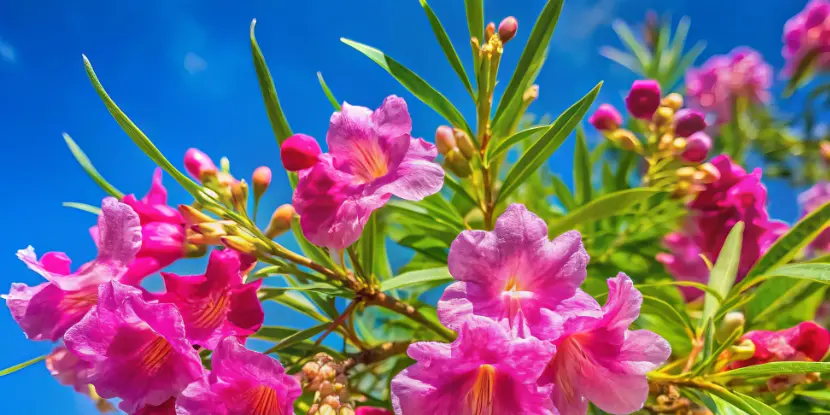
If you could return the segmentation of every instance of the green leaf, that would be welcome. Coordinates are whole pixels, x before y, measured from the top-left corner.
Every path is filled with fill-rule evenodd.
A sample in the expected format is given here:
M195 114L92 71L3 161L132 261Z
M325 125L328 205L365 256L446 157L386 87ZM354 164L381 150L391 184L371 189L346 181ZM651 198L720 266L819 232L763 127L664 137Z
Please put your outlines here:
M335 111L341 111L341 106L335 97L325 81L321 72L317 72L317 77L321 87L324 93L329 101L332 105Z
M608 194L598 198L572 211L565 216L553 222L549 229L549 235L554 236L575 228L579 224L591 222L608 217L620 214L625 209L663 191L658 189L644 188L635 188Z
M468 77L459 57L442 24L429 5L426 0L420 0L420 3L426 13L434 33L444 53L453 69L462 81L471 96L475 96L473 89Z
M675 85L684 75L686 71L704 51L706 47L706 41L698 41L692 48L682 59L676 60L675 64L670 72L671 76L666 85Z
M293 135L292 131L281 107L270 71L255 36L256 19L253 19L250 28L250 39L254 64L266 108L267 114L277 141L280 144L288 138ZM296 186L296 182L292 182L292 186Z
M759 278L767 279L771 278L780 277L809 280L826 284L830 283L830 264L824 263L801 263L797 264L791 264L778 267L770 271L766 274Z
M337 269L336 265L330 256L322 249L314 245L306 239L299 223L299 219L295 219L292 223L292 231L297 242L300 247L302 252L311 259L325 266L330 269Z
M754 398L736 391L733 391L733 393L741 398L761 415L781 415L778 411L762 402Z
M772 377L782 375L809 373L826 373L830 372L830 362L810 362L789 361L785 362L774 362L746 367L718 373L709 376L720 381L724 378L743 378L766 377Z
M315 305L305 296L298 292L292 291L286 291L285 289L276 287L267 287L260 289L258 293L260 301L272 300L319 321L329 321L329 318L323 315Z
M374 274L376 245L378 238L382 243L383 239L383 233L379 234L377 219L379 212L375 211L370 216L357 243L360 264L365 273L370 275Z
M741 252L741 248L744 226L743 222L738 222L732 229L727 237L722 249L714 266L710 273L708 286L720 293L722 298L728 294L734 283L737 275ZM702 323L715 316L721 303L718 299L711 295L707 294L704 301L703 313L701 319Z
M739 328L732 332L729 337L720 344L718 348L714 350L711 354L700 362L692 373L692 376L696 376L711 368L711 367L717 360L720 355L728 348L733 345L736 340L743 334L743 330Z
M119 125L138 147L151 159L160 167L169 174L187 191L201 202L201 187L172 165L169 161L155 146L152 142L129 118L115 103L103 87L94 71L87 57L83 55L84 64L85 70L94 88L104 103L110 113Z
M721 399L727 403L745 412L749 415L760 415L760 413L752 406L740 397L732 392L718 385L712 385L706 388L707 391Z
M576 208L576 203L568 187L561 178L557 175L553 175L552 178L553 189L556 196L562 204L566 210L570 211Z
M723 301L723 298L720 293L713 288L701 283L694 282L688 281L662 281L660 282L654 283L636 284L635 286L638 288L661 287L666 286L672 286L693 287L699 289L716 297L719 301Z
M388 72L415 96L445 118L454 126L463 130L473 137L475 137L463 116L449 100L413 72L379 50L371 47L345 38L341 38L342 42L354 48L368 57Z
M43 360L48 356L44 355L32 359L22 363L17 364L2 370L0 370L0 377L8 375L18 371Z
M250 337L262 340L277 343L284 340L284 339L297 333L302 330L281 326L263 326L254 334ZM347 358L343 354L329 347L322 345L315 345L311 340L307 339L284 348L280 351L284 352L289 349L295 349L307 351L303 355L309 356L314 353L323 352L328 354L338 360L344 360Z
M590 157L590 153L583 128L578 127L576 133L576 139L573 166L574 190L576 202L580 206L584 205L590 201L592 197L592 179Z
M602 187L604 193L611 193L617 190L614 175L612 171L608 162L604 162L602 165Z
M410 221L419 225L427 229L432 229L456 234L465 228L456 218L448 219L446 213L442 215L435 215L434 211L427 209L425 205L403 200L393 200L388 202L385 208L388 212L393 212L404 217Z
M745 308L747 316L747 320L750 326L761 323L793 303L814 284L810 281L789 279L776 279L765 282L754 293L754 298L748 302Z
M651 314L660 317L665 321L670 322L679 323L679 327L691 337L694 333L695 329L690 319L684 312L677 309L668 303L658 298L644 295L643 298L642 313Z
M735 287L737 293L741 292L742 288L749 285L756 278L776 267L787 263L791 260L822 231L830 224L830 202L822 206L803 218L773 244L763 257L759 259L742 282Z
M501 141L496 145L491 145L487 147L484 158L484 164L488 165L493 160L510 150L511 147L550 128L549 124L541 126L534 126L518 132Z
M284 339L266 351L265 354L274 353L304 341L326 330L333 323L329 322L325 322L297 332L284 338Z
M638 41L627 24L621 20L615 20L612 25L613 29L626 47L629 50L633 53L643 68L650 68L652 59L651 55L643 44Z
M483 0L464 0L470 38L470 39L475 38L479 40L479 43L483 43L487 41L484 37L484 11ZM479 51L473 48L473 53L474 67L479 68Z
M671 44L670 55L670 61L673 63L677 61L681 58L690 26L690 19L687 15L680 19Z
M405 288L422 284L427 284L431 286L435 286L451 282L454 280L446 267L427 269L409 272L396 276L381 283L380 290L385 292L391 290Z
M101 209L97 207L83 203L71 202L63 202L62 206L76 209L97 215L100 215Z
M500 100L493 119L493 125L498 124L501 118L509 107L521 101L523 94L533 81L545 59L548 47L561 12L564 0L548 0L533 28L513 74Z
M629 178L631 171L636 165L639 158L637 154L633 152L625 152L620 158L618 164L616 175L616 188L621 190L629 188Z
M643 75L645 70L635 56L632 55L615 48L606 46L600 49L600 54L608 59L613 61L628 69L636 74Z
M601 81L585 96L559 116L556 120L547 130L520 158L508 172L497 197L497 201L503 201L540 167L546 162L570 134L588 110L595 99L602 85Z
M465 199L474 206L478 206L478 203L455 178L451 177L449 174L445 174L444 183L447 187L451 189L455 194Z
M75 158L84 170L93 180L96 184L108 194L120 200L124 195L107 181L103 177L92 164L84 152L67 133L63 133L63 137L67 145Z

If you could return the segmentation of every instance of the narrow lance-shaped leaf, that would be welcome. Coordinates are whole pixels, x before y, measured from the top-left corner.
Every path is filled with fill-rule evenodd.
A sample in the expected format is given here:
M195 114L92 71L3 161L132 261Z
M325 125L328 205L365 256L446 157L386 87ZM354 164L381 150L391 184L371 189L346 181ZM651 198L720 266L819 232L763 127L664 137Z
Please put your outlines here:
M97 215L101 214L101 210L100 208L83 203L71 202L63 202L62 206L76 209Z
M279 351L308 339L322 332L328 328L331 323L325 322L297 332L285 338L274 346L269 349L265 352L267 354Z
M784 375L806 373L826 373L830 372L830 362L812 362L789 361L785 362L774 362L744 367L711 375L711 377L720 379L723 378L741 378L764 377L770 377Z
M335 111L341 111L341 106L335 97L325 81L321 72L317 72L318 80L323 91L329 101L332 105Z
M452 125L466 131L471 137L475 137L468 124L456 107L444 96L413 72L379 50L371 47L345 38L341 38L342 42L354 48L368 57L388 72L415 96L449 121Z
M493 160L510 150L515 145L523 141L532 137L537 134L541 133L551 127L548 125L544 125L542 126L537 126L528 128L524 130L520 131L501 141L496 145L491 145L487 147L484 158L484 163L488 165Z
M561 178L557 175L552 175L552 182L554 193L558 199L565 209L565 210L570 211L576 208L576 203L568 187Z
M713 395L716 396L725 402L741 410L749 415L760 415L757 410L740 397L727 389L720 386L721 385L710 384L705 389Z
M45 359L48 356L43 355L19 364L17 364L2 370L0 370L0 377L5 376L23 369L29 366L37 363Z
M513 192L551 156L570 134L588 110L595 99L602 85L601 81L585 96L559 116L546 132L527 150L508 172L500 190L497 201L503 201Z
M662 192L663 190L647 188L635 188L616 192L603 196L592 201L587 204L572 211L567 215L553 222L549 228L549 235L555 236L574 228L583 223L593 222L608 217L620 214L625 209L635 204L643 201L654 195Z
M279 144L280 144L288 138L293 135L292 131L282 110L271 74L255 36L256 19L253 19L250 28L250 39L254 64L271 126Z
M437 268L414 271L402 274L394 277L381 283L381 291L386 291L410 287L418 285L427 284L431 286L435 286L447 283L452 282L453 278L446 267Z
M483 35L484 33L484 9L483 0L464 0L470 39L474 38L478 39L480 43L486 42ZM477 73L479 66L479 51L473 50L473 55L474 67Z
M575 197L578 205L583 205L589 202L592 197L592 175L590 159L590 153L584 131L580 126L576 131L576 139L573 166Z
M453 69L459 77L471 96L475 97L472 86L459 57L442 24L429 5L426 0L420 0L420 3L426 14L435 35L444 53Z
M714 266L711 271L708 285L724 297L728 294L736 279L740 260L741 248L744 226L743 222L738 222L732 229L727 237L722 249ZM701 322L704 323L710 318L714 316L720 305L720 301L713 296L706 294Z
M640 63L643 68L650 68L651 66L652 57L644 45L637 40L627 24L621 20L617 20L613 22L612 27L620 39L626 47L628 49L633 53Z
M115 197L120 200L124 197L123 193L118 190L105 179L103 177L92 164L84 152L67 133L63 133L63 137L67 145L75 158L87 174L92 178L95 183L111 196Z
M734 391L735 395L739 396L743 400L761 415L781 415L778 411L762 402L754 398L740 392Z

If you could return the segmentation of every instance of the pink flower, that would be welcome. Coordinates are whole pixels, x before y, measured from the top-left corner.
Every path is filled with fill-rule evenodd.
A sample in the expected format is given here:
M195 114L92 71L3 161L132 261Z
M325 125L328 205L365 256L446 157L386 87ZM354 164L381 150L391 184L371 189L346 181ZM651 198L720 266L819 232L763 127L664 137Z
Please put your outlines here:
M680 109L675 115L674 121L675 125L675 132L678 137L689 137L696 133L704 130L707 126L704 116L700 111L688 109Z
M88 376L91 368L91 364L78 358L63 346L57 346L45 359L46 366L52 375L61 385L70 386L77 392L88 395L90 391L89 388Z
M100 286L98 304L78 323L70 328L65 335L65 346L79 358L93 364L88 379L102 398L122 398L120 408L129 413L148 405L158 406L180 393L192 382L202 378L203 370L198 353L186 339L184 326L181 316L172 304L149 303L144 300L140 289L113 281Z
M278 361L260 353L248 350L233 337L228 337L220 342L212 357L213 370L209 377L209 384L195 383L177 400L179 415L284 415L293 414L293 403L302 392L299 382L293 376L286 374L284 369Z
M607 302L601 310L591 296L581 296L581 304L571 304L570 308L578 311L566 318L563 335L554 341L556 352L540 380L540 384L553 383L553 401L561 414L585 414L589 401L604 411L613 414L627 414L641 409L648 396L648 384L646 373L657 368L669 358L671 349L667 341L656 334L646 330L628 330L631 323L638 318L643 297L625 274L620 273L617 277L608 280L609 293Z
M751 341L755 346L755 353L750 359L732 362L730 368L737 368L779 361L810 361L817 362L822 360L830 347L830 334L826 329L811 321L806 321L788 329L777 331L750 331L742 337Z
M551 338L557 335L556 316L552 310L562 301L572 296L586 277L586 268L589 258L582 244L580 233L573 231L562 234L551 242L548 238L548 230L544 221L521 205L513 204L498 218L494 231L463 231L451 245L448 261L449 271L457 281L448 287L439 301L437 311L442 323L457 330L470 315L485 316L506 326L516 335L523 337L531 335L542 338Z
M122 201L134 209L140 218L142 235L142 246L122 282L137 286L145 277L155 273L179 259L183 258L185 253L185 221L177 209L167 205L167 192L162 183L162 169L156 168L151 187L145 197L139 200L133 195L126 195Z
M653 80L636 80L633 84L628 94L625 99L626 106L629 112L636 118L650 120L660 105L661 101L661 91L659 83Z
M712 147L712 141L708 134L702 131L698 131L688 136L686 146L681 155L681 157L685 162L692 163L701 163L706 159Z
M738 98L746 99L751 103L762 103L768 101L770 96L769 90L772 83L772 68L763 59L759 53L749 48L744 47L735 49L727 56L720 55L710 58L700 69L690 69L686 75L686 85L688 94L693 105L705 111L715 113L719 123L727 122L731 119L732 107Z
M341 111L332 115L327 138L329 153L321 155L317 164L300 172L299 184L294 195L293 204L300 216L303 233L314 244L336 249L345 248L356 241L373 211L383 206L393 195L408 200L420 200L439 191L443 183L443 169L432 161L438 155L435 146L410 135L412 124L405 101L397 96L389 96L374 113L367 108L344 104Z
M355 409L355 415L394 415L393 412L383 408L379 408L373 407L362 406Z
M659 253L656 258L660 262L665 266L666 270L678 280L702 283L704 284L708 282L710 272L706 264L700 255L702 253L699 247L692 238L685 234L678 232L668 234L662 242L671 253ZM682 293L685 299L690 302L699 298L705 293L701 290L693 287L683 287L677 287Z
M264 318L262 306L257 296L257 290L261 284L261 280L245 285L240 270L240 254L232 250L214 250L211 254L205 275L181 276L170 273L162 273L167 292L158 296L160 301L174 304L183 317L188 340L194 344L213 350L223 338L232 335L244 338L256 332L262 325Z
M536 381L553 353L553 346L536 338L514 339L499 325L487 318L471 316L460 327L457 339L451 344L432 342L422 342L411 344L407 354L417 362L395 377L392 382L392 402L396 415L512 414L535 415L551 415L560 413L553 407L550 398L550 386L538 386Z
M783 39L785 44L782 53L787 62L785 71L791 75L799 65L802 59L812 52L818 52L814 65L820 71L827 71L830 67L830 0L812 0L801 12L787 21L784 27Z
M203 173L210 170L217 171L217 167L209 156L203 152L195 148L191 148L186 151L184 161L185 167L189 174L196 179L200 181Z
M820 182L798 196L798 201L802 208L802 217L810 213L819 208L826 203L830 201L830 182ZM810 244L811 248L818 251L825 252L830 251L830 227L822 231Z
M286 170L291 171L300 171L311 167L318 162L321 154L321 150L319 145L313 137L303 134L295 134L284 141L281 147L281 159Z
M597 110L589 119L589 121L598 131L612 131L617 129L622 124L623 120L619 112L611 104L601 104Z
M109 281L123 278L141 245L141 237L138 216L128 205L119 202L113 198L105 198L102 204L102 211L98 225L101 230L97 259L80 266L74 273L70 269L70 260L64 253L52 252L44 254L39 261L32 247L18 251L17 256L32 270L49 281L33 287L20 283L12 283L11 292L4 297L13 317L29 339L57 341L67 329L79 321L97 302L98 285Z

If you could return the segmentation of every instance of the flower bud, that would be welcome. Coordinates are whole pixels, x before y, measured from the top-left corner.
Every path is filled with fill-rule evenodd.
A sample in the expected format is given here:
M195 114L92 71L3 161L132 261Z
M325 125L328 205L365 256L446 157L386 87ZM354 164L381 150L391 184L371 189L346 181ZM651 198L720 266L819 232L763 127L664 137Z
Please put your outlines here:
M652 117L652 122L658 127L662 127L670 124L674 117L674 112L670 107L660 106L654 113Z
M207 170L211 170L216 171L217 169L210 157L203 152L195 148L191 148L186 151L184 159L185 168L192 177L201 181L203 172Z
M681 109L684 103L684 99L680 94L676 93L671 93L661 100L661 105L668 107L676 111Z
M661 99L661 90L658 82L653 80L639 80L634 82L625 100L627 109L635 118L650 120L660 105Z
M676 175L678 179L683 180L688 180L693 179L698 172L698 170L692 167L682 167L676 170Z
M469 176L472 172L469 161L464 157L458 149L453 149L445 155L444 166L458 177L465 178Z
M735 361L746 360L751 358L754 356L756 347L752 341L748 339L745 339L737 345L729 347L730 356L730 360Z
M661 151L665 151L670 149L674 140L674 139L673 135L669 134L663 134L660 138L660 140L658 144L658 149Z
M674 153L681 153L685 150L687 145L687 141L686 139L681 137L677 137L672 141L672 145L671 146Z
M334 408L333 409L330 405L324 404L319 407L319 408L316 413L316 415L337 415L337 414Z
M674 123L675 121L675 134L680 137L688 137L695 133L704 130L706 127L706 122L703 115L700 111L687 109L682 109L676 113Z
M178 206L178 210L184 219L186 223L191 225L196 224L207 222L212 222L216 220L211 217L197 209L189 205L182 204Z
M342 407L341 407L338 413L338 415L356 415L356 413L354 409L353 409L349 406L344 406Z
M534 84L527 88L523 94L523 103L528 106L539 97L539 86Z
M463 156L468 160L472 159L475 152L475 148L470 138L467 133L462 130L456 128L454 131L455 138L457 146Z
M255 244L240 236L225 236L220 239L223 245L229 248L245 254L254 254L257 252L257 248Z
M445 155L452 149L457 147L456 141L454 135L453 129L450 127L445 125L441 125L436 130L435 141L437 149L440 154Z
M615 131L622 123L622 116L611 104L603 104L598 107L597 111L593 113L589 119L590 124L600 131Z
M303 134L295 134L284 141L280 150L282 162L286 170L294 172L309 168L316 164L321 153L320 147L314 138Z
M231 184L230 188L232 200L232 204L238 212L244 212L247 210L248 186L246 182L243 180Z
M514 38L517 32L518 26L518 22L516 18L512 16L509 16L501 21L498 27L498 31L499 37L502 43L506 43L510 40Z
M683 197L691 193L693 185L691 181L684 180L682 181L675 182L675 186L672 195L676 198Z
M682 151L681 157L685 161L691 163L699 163L705 160L712 147L712 142L710 137L704 132L700 131L695 133L688 137L685 147Z
M272 172L270 168L266 166L260 166L253 171L252 179L254 190L254 195L255 199L259 199L264 193L268 188L271 182L272 178Z
M623 129L618 129L612 133L609 138L623 149L629 151L638 151L642 148L641 144L635 135L631 131Z
M729 337L734 331L743 327L745 323L745 318L743 313L735 311L734 312L730 312L725 315L723 320L715 333L715 338L721 343L728 339Z
M267 227L264 233L268 238L273 239L287 231L291 228L293 218L297 213L291 204L284 204L275 210Z
M701 183L708 184L715 182L720 179L720 172L713 164L709 163L702 163L698 168L698 174L700 175L696 176L696 180Z
M486 25L485 32L485 37L484 42L488 42L490 38L495 35L496 31L496 27L494 22L490 22Z

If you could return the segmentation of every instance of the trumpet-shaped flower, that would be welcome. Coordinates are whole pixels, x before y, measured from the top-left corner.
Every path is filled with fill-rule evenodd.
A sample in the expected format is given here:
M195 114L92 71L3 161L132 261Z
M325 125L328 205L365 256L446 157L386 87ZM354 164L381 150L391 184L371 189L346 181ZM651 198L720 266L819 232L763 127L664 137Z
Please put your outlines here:
M138 216L128 205L119 202L113 198L106 198L102 204L102 212L99 218L100 237L97 258L83 265L74 272L70 271L70 259L62 252L49 252L38 259L32 247L18 251L17 256L32 270L46 278L48 282L32 287L19 283L12 284L11 292L4 297L12 315L29 339L57 341L69 327L80 321L98 301L98 285L113 280L123 278L141 245L141 232Z
M240 254L232 250L221 250L214 250L211 254L206 272L202 275L184 276L168 273L162 273L167 292L158 296L160 301L174 304L182 315L188 339L194 344L213 350L223 338L232 335L243 338L256 332L263 323L264 316L261 304L257 296L257 290L261 284L261 280L245 285L240 270Z
M431 342L413 343L408 350L408 355L417 362L395 377L392 382L392 402L396 415L452 415L461 414L548 415L559 414L551 403L549 387L536 385L537 380L554 350L552 344L533 338L515 339L501 326L486 317L470 316L459 328L458 338L451 344Z
M64 339L67 348L78 357L92 365L88 379L101 397L123 399L119 407L130 414L148 405L159 406L179 394L191 383L203 377L203 370L198 353L186 338L184 324L178 310L171 304L149 303L143 299L143 293L140 289L113 281L99 286L98 304L82 320L67 331Z
M85 394L89 394L89 387L88 376L92 365L80 359L69 351L63 346L58 346L46 357L45 361L47 368L55 379L62 385L71 386L77 392Z
M178 415L286 415L293 414L293 403L302 392L299 382L295 377L287 374L281 364L267 355L246 349L235 337L227 337L220 342L212 357L213 369L209 377L209 383L195 383L184 392L177 402Z
M641 409L648 396L648 384L646 373L656 368L667 360L671 353L668 342L656 334L646 330L628 330L629 326L639 315L642 297L628 277L622 273L608 281L609 292L607 301L601 310L592 297L585 295L581 296L568 306L570 312L565 313L564 334L554 341L556 352L540 379L540 384L553 383L553 402L561 414L585 414L589 401L604 411L613 414L627 414Z
M470 315L480 315L502 323L516 335L525 337L556 338L558 317L552 310L562 301L574 295L578 286L584 281L589 257L582 244L580 233L573 231L563 234L552 241L548 239L548 230L545 222L522 205L512 204L498 219L492 232L475 230L462 232L451 245L448 261L449 271L457 281L447 288L438 304L438 315L444 325L457 330Z
M828 330L811 321L807 321L790 328L778 331L750 331L744 335L743 339L751 341L755 347L754 356L745 360L735 361L730 364L731 369L779 361L821 361L827 353L830 346L830 334Z
M374 113L367 108L343 103L342 110L331 117L327 140L329 152L319 156L318 162L311 167L301 171L298 185L292 203L300 215L303 232L308 239L317 245L338 249L347 247L358 239L372 212L385 204L393 195L408 200L420 200L439 191L443 183L443 169L432 161L438 155L435 146L411 135L412 123L404 99L390 95Z

